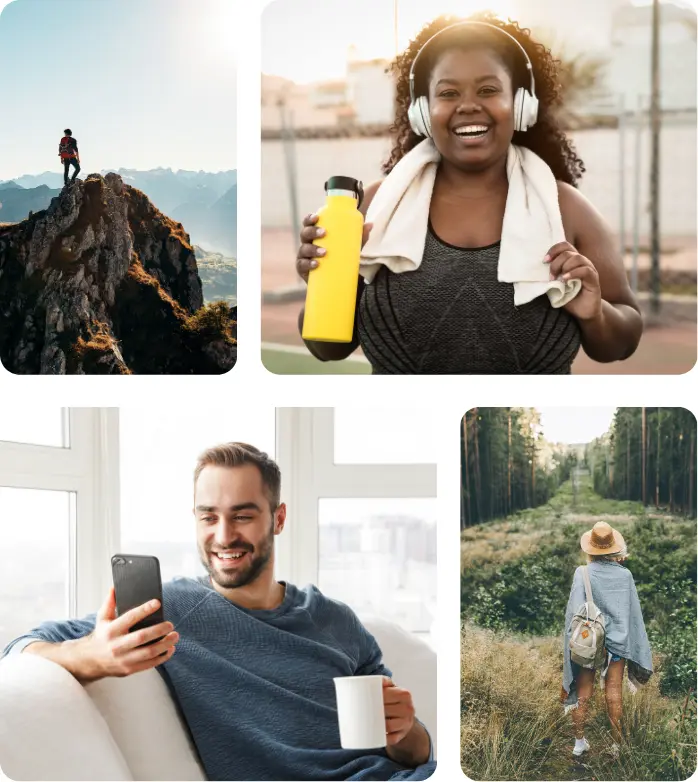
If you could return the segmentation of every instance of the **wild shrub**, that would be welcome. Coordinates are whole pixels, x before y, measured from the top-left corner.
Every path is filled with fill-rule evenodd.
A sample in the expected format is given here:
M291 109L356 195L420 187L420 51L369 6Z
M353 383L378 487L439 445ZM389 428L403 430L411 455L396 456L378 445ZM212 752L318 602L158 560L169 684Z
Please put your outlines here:
M641 516L624 530L631 556L626 565L633 573L652 650L659 655L658 675L662 694L681 696L691 687L695 687L696 665L696 562L695 523L674 521ZM540 545L539 549L516 560L505 562L498 571L495 567L464 569L461 581L461 609L463 617L485 628L509 631L531 635L560 634L563 629L565 611L574 570L583 561L579 548L579 536L588 525L564 523ZM685 534L686 527L693 529L691 535Z
M213 338L220 338L235 345L235 340L232 327L233 321L230 307L226 302L220 301L203 306L189 317L186 322L186 328L194 333Z

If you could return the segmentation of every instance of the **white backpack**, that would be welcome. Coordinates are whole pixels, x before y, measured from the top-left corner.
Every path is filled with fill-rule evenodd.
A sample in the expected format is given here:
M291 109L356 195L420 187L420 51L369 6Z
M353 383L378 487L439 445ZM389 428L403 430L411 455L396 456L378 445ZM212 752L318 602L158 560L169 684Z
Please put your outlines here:
M569 648L572 661L584 668L595 669L602 668L606 660L605 637L605 618L594 603L587 566L583 566L582 571L586 596L586 602L579 607L574 615L569 628L570 632Z

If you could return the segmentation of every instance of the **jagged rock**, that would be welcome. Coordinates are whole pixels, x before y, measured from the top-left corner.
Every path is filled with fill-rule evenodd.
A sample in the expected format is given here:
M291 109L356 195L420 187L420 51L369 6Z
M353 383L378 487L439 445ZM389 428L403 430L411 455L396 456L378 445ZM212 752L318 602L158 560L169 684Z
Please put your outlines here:
M235 346L221 339L210 342L204 346L203 351L211 360L215 364L219 363L226 364L235 361L236 350Z
M115 173L107 173L104 178L106 183L112 190L116 195L121 195L123 192L124 185L122 177Z
M148 373L223 373L232 367L236 361L235 317L229 306L212 314L203 305L202 286L194 253L184 228L159 212L143 193L125 184L119 174L92 174L62 190L46 210L33 214L23 222L0 229L0 359L9 371L21 374Z

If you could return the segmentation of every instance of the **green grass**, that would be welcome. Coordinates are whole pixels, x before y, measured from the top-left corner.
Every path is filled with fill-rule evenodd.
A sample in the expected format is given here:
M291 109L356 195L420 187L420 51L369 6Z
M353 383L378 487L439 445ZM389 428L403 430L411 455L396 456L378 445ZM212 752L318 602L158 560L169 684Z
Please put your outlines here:
M604 498L595 493L589 476L581 476L575 498L572 482L568 481L561 485L557 492L548 503L548 507L554 511L559 512L588 514L601 516L608 515L630 515L640 517L644 515L645 511L641 502Z
M265 367L271 372L278 374L371 374L371 366L366 362L360 362L355 359L333 362L322 362L312 356L280 349L263 348L262 353L262 360Z
M664 283L660 285L660 293L664 293L674 295L686 295L695 296L697 292L697 288L696 283L690 283Z
M547 780L681 780L689 778L696 766L696 522L630 502L605 499L594 493L589 476L582 476L576 492L568 481L547 504L462 531L461 605L463 624L461 664L462 707L461 746L463 771L472 779ZM580 535L600 520L607 520L625 536L630 556L627 563L636 583L654 658L655 675L636 697L624 694L625 743L618 760L609 755L610 735L602 694L597 686L586 732L593 749L582 763L573 761L571 718L563 716L559 700L562 664L561 632L572 572L584 559L579 546Z
M673 699L662 695L655 677L633 697L625 689L623 709L624 740L618 759L610 755L611 741L603 694L596 686L585 731L592 750L579 762L571 754L574 741L571 719L563 713L559 700L562 641L559 637L539 637L488 631L466 622L462 628L461 679L461 764L466 775L474 780L682 780L689 779L695 767L696 755L695 695Z

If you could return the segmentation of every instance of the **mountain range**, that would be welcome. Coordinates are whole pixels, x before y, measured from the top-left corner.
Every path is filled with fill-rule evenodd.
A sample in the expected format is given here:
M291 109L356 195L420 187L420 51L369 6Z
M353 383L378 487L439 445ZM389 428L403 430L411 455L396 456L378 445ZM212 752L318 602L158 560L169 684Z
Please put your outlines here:
M100 174L115 173L128 185L142 191L161 212L170 215L183 224L192 242L211 252L217 252L235 258L237 254L237 174L236 170L212 173L202 171L172 170L167 167L144 171L132 169L104 170ZM26 175L0 183L0 223L16 222L27 217L29 212L44 209L63 187L63 173L49 171L36 175Z
M206 306L195 251L182 224L162 214L142 191L125 183L120 175L110 173L105 176L91 174L52 197L47 207L14 224L0 226L0 360L9 371L18 374L218 374L228 371L236 361L236 310L223 300ZM0 191L0 197L22 191L10 186Z
M199 274L202 282L203 294L205 303L211 303L217 301L224 301L232 307L237 305L237 265L235 259L225 257L219 253L211 253L196 245L193 248L197 262Z
M7 223L13 223L18 222L26 218L30 212L38 211L47 207L53 197L60 193L60 189L52 189L45 184L29 189L25 189L12 182L0 184L0 222Z

